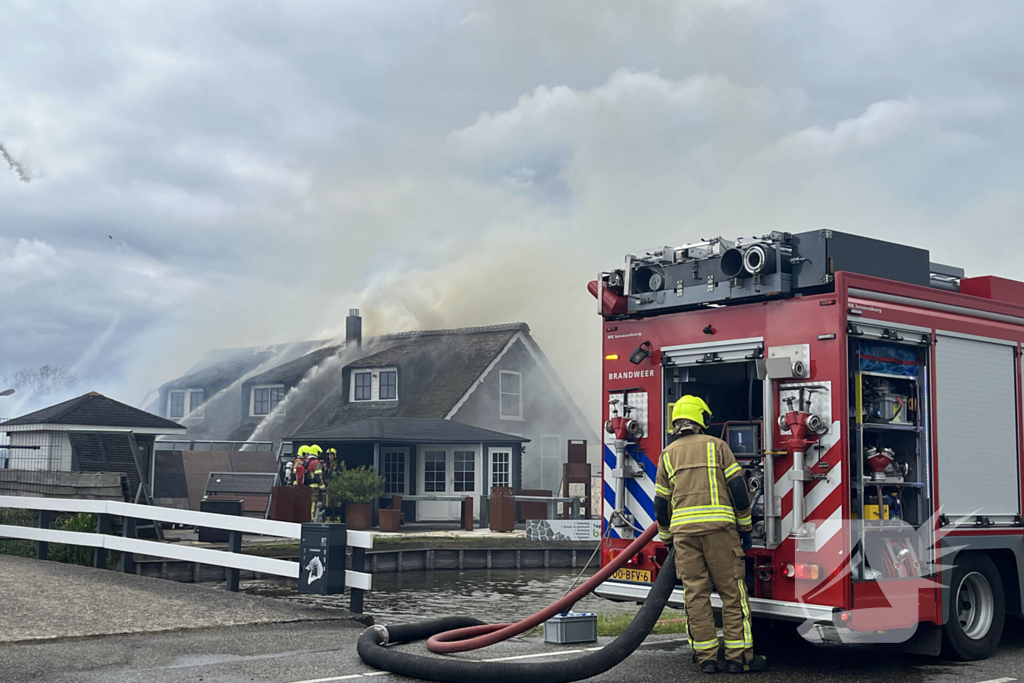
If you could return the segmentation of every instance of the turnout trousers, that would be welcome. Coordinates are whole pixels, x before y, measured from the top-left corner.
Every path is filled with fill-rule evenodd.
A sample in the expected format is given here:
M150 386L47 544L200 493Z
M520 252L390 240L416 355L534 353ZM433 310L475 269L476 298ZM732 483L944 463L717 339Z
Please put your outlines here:
M718 660L720 646L710 599L714 587L723 601L722 616L726 660L749 664L753 659L751 617L745 582L745 564L738 533L734 528L700 535L674 533L676 571L683 584L687 631L697 663Z

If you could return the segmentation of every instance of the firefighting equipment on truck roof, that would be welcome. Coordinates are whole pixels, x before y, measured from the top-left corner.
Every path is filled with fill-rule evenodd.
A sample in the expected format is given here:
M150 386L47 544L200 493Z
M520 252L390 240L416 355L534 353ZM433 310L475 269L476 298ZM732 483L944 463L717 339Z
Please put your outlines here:
M686 395L674 403L672 414L672 420L673 424L678 420L685 419L695 423L705 428L708 426L705 414L710 415L713 413L704 400L696 396Z

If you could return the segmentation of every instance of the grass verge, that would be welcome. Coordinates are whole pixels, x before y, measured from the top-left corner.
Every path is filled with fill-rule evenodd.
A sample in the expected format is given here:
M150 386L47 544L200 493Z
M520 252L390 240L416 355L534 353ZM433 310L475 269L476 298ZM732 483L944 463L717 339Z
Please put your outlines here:
M634 619L636 612L614 612L609 614L599 614L597 627L599 636L619 636ZM656 634L678 634L686 632L685 623L685 616L684 611L666 608L651 633Z

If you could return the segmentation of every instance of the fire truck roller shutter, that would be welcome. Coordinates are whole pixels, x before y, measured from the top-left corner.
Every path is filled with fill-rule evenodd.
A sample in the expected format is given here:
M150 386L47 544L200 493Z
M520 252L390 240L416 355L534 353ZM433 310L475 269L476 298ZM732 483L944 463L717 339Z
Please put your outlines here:
M762 337L731 340L727 340L684 345L661 347L663 363L667 365L694 365L706 362L709 354L713 354L714 360L720 362L748 360L757 356L763 351L764 341Z
M974 514L995 518L1017 515L1020 511L1017 432L1016 347L1013 343L939 331L937 335L936 349L937 451L939 470L939 501L944 513L951 517ZM1013 523L1009 518L998 523Z

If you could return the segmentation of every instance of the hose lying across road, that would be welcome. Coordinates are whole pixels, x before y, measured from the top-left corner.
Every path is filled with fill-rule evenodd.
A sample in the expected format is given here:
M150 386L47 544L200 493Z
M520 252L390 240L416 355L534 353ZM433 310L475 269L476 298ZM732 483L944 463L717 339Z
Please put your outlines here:
M489 681L496 683L565 683L595 676L617 666L640 645L653 629L675 587L674 551L671 547L664 564L667 570L659 573L645 602L630 625L611 643L599 650L576 658L538 663L489 662L409 654L386 646L426 639L432 652L447 653L461 652L491 645L533 628L560 612L566 611L643 549L658 531L653 524L624 551L581 586L543 610L515 624L486 624L471 617L447 617L412 624L374 627L365 631L358 640L357 651L365 663L376 668L413 678L450 683Z

